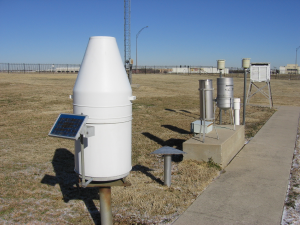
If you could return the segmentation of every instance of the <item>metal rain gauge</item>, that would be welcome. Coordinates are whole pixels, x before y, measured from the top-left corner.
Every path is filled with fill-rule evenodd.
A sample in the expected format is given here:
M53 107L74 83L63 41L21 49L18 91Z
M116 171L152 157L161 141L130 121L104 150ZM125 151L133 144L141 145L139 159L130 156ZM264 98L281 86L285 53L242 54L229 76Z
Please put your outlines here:
M213 121L212 123L217 135L217 139L219 139L219 137L217 131L215 127L215 109L213 101L213 88L212 81L211 79L207 79L205 80L199 80L199 85L200 105L200 127L199 138L201 138L201 133L203 133L203 143L205 140L205 134L207 131L208 126L211 125L206 121ZM196 120L194 123L197 122Z
M233 91L234 87L233 82L233 78L231 77L219 77L221 78L217 78L217 100L216 98L218 108L220 109L220 126L222 123L222 115L221 111L224 110L230 110L230 119L232 124L233 122L233 105L234 107L233 101L234 103Z
M246 58L242 59L242 66L244 69L244 87L243 104L243 125L245 125L245 121L246 109L246 91L247 75L247 71L249 70L250 64L250 58Z

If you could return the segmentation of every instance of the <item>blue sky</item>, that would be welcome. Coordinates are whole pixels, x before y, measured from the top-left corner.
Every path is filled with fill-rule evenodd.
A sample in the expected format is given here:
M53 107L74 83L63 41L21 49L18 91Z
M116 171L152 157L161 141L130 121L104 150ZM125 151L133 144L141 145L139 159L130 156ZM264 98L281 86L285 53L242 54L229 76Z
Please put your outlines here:
M251 62L270 62L272 68L295 63L296 49L300 44L300 0L254 0L250 1L234 0L139 0L131 0L131 55L135 62L136 54L136 35L141 28L149 26L140 33L138 40L138 65L183 65L216 66L218 59L226 59L226 67L241 67L241 58L251 58ZM0 0L0 63L81 63L90 36L111 36L116 37L121 56L124 57L124 0ZM300 64L300 48L298 54L298 64Z

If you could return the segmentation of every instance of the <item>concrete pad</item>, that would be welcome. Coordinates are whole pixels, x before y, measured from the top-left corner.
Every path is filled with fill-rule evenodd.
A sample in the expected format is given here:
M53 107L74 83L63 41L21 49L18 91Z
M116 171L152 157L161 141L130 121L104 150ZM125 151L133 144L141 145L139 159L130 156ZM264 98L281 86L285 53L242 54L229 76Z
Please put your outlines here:
M217 135L214 129L213 131L205 135L205 141L203 144L203 137L200 139L198 135L190 139L183 143L183 151L188 153L184 155L184 160L188 159L192 159L200 161L208 161L211 157L214 162L220 164L221 167L224 168L240 150L244 145L245 140L244 135L244 126L240 125L236 126L236 130L233 130L233 125L224 125L220 126L215 126L219 136L219 140L217 139Z

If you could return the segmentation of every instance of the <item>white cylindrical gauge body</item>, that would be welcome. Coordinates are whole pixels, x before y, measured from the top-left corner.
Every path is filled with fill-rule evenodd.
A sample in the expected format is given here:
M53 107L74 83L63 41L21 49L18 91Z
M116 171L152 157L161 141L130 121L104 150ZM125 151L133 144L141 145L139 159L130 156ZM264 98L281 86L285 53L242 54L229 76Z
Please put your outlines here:
M135 99L132 95L132 91L120 54L115 37L96 36L90 38L73 91L73 113L88 115L89 117L87 125L95 127L95 136L84 138L84 169L86 179L93 178L94 181L108 181L122 178L128 175L131 170L131 133L132 105L131 100ZM81 176L81 149L80 142L78 139L75 143L75 171Z
M225 68L225 60L217 60L217 69L220 70L224 70Z
M248 69L250 66L250 58L243 58L242 61L242 66L244 69Z

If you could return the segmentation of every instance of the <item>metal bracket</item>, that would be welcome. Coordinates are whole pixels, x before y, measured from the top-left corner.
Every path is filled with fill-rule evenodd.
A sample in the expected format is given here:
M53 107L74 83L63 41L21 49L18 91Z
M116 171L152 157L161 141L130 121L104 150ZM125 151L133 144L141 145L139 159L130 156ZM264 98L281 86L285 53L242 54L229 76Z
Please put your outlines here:
M86 125L82 128L81 133L84 137L90 137L95 136L95 127L93 126Z
M80 136L81 150L81 167L82 183L82 187L87 187L87 185L93 180L91 179L86 182L85 181L85 171L84 154L84 146L83 137L91 137L95 135L95 128L94 126L90 126L86 125L82 128Z
M126 182L124 178L122 179L117 180L113 181L101 182L100 181L86 182L85 187L106 187L118 186L122 186L126 187L127 186L131 186L131 183L127 181ZM83 182L79 182L79 185L80 187L84 187L83 184ZM76 187L76 185L73 186Z
M82 182L81 185L81 187L86 188L93 180L93 178L92 178L86 182Z

